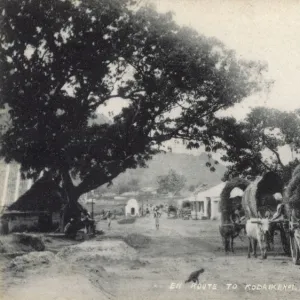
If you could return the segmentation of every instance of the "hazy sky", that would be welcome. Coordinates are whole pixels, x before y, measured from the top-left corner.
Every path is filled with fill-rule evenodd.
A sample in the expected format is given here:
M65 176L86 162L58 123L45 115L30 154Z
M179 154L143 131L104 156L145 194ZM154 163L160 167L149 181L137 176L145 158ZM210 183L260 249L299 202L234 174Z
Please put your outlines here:
M142 3L153 3L159 12L173 11L175 20L181 25L186 25L195 29L202 34L217 37L229 48L235 50L237 56L244 59L259 60L268 63L269 69L268 76L276 81L269 94L261 94L250 97L231 109L226 113L240 119L244 118L252 106L266 106L284 110L292 110L300 107L299 97L300 93L300 0L256 0L252 1L242 0L141 0ZM100 109L103 114L112 110L117 114L125 102L121 100L114 99L109 105ZM182 145L171 143L174 152L187 152ZM289 149L282 151L284 161L290 160L291 156ZM195 154L200 151L189 152Z
M265 105L285 110L290 110L300 107L299 98L300 90L300 1L284 1L272 0L272 1L260 0L252 1L242 0L150 0L156 5L158 10L162 12L170 10L175 13L175 20L180 24L188 25L194 28L201 33L208 36L214 36L224 42L226 46L236 51L237 56L248 59L259 60L267 62L269 66L269 76L275 80L275 84L270 94L267 96L260 95L244 103L243 106L254 105ZM239 107L237 117L244 110Z
M268 75L276 81L270 93L253 96L230 110L230 114L238 118L243 118L252 106L265 106L277 108L283 110L291 110L300 107L299 97L300 93L300 1L259 0L253 1L239 0L143 0L154 3L160 12L173 11L175 20L180 24L192 27L204 35L217 37L229 48L235 50L238 57L268 62L269 70ZM174 151L184 151L183 147L176 145ZM287 149L285 160L290 159L290 153Z

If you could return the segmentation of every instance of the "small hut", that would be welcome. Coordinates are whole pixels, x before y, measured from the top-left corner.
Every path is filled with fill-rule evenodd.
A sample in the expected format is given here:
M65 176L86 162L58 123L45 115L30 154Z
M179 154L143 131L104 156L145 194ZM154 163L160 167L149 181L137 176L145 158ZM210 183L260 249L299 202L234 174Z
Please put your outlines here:
M52 229L59 224L60 218L60 211L64 204L63 198L64 199L62 190L54 181L44 176L33 184L31 188L20 197L17 201L13 203L2 213L1 218L2 229L3 233L7 233L15 231L31 230L42 231L47 231Z
M128 200L127 205L125 207L125 216L129 216L134 217L139 216L139 209L140 209L138 201L136 199L132 198L133 199Z

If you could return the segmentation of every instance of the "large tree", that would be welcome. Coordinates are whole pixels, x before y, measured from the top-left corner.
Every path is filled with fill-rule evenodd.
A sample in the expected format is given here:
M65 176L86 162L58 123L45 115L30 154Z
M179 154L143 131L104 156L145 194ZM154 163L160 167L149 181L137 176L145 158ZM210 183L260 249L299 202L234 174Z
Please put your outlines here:
M159 175L157 179L158 187L158 192L161 193L172 193L173 196L177 195L184 187L186 183L186 179L184 176L177 173L173 170L170 170L167 175L160 176Z
M220 41L200 35L191 29L175 25L170 13L160 14L150 7L132 10L130 1L116 0L86 0L82 1L60 0L7 0L1 2L0 69L0 97L2 104L8 104L11 121L11 126L4 136L1 152L7 162L13 160L21 164L21 173L28 178L37 178L42 171L46 171L59 178L71 204L75 204L81 195L111 181L126 169L141 166L156 153L164 142L173 138L186 140L189 148L204 145L212 147L215 142L211 127L219 122L215 115L218 111L229 107L260 89L261 73L265 66L251 61L238 61L233 51L229 51ZM90 125L89 121L104 104L119 97L127 101L127 106L108 123ZM81 181L75 184L73 178Z
M297 153L300 147L299 131L300 129L300 117L298 111L292 112L286 112L275 109L260 107L256 107L247 115L246 119L240 122L233 120L227 123L220 131L224 131L223 137L226 142L226 152L222 159L227 162L231 163L225 175L225 180L232 176L245 175L251 175L255 176L260 175L264 172L269 171L275 171L281 173L286 182L290 179L292 169L297 165L298 160L293 161L288 164L283 163L280 153L281 146L289 146L292 152L292 156Z

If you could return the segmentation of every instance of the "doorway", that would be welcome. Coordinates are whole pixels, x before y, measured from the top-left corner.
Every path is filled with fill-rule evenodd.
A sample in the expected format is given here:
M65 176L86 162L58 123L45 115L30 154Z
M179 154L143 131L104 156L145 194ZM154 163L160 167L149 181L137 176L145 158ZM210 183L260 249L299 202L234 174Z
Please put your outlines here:
M133 206L131 209L131 215L135 215L135 208Z

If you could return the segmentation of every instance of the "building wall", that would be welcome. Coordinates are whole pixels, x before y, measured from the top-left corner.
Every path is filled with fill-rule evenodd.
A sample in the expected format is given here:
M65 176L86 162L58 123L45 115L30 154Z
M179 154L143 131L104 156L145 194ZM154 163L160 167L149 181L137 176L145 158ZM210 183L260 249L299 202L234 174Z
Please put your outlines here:
M219 220L221 219L220 204L220 199L212 199L211 204L211 219L214 220Z
M53 213L51 217L52 223L45 223L39 222L39 215L36 213L32 213L28 212L23 214L2 215L0 222L0 228L1 226L0 232L3 234L14 232L33 231L44 231L56 229L60 223L60 213Z
M9 167L10 166L0 162L0 193L1 191L0 198L0 204L2 207L5 203L5 200L7 189L8 171L10 170L7 170Z
M20 166L15 163L6 164L3 160L0 160L0 209L13 203L20 196L26 192L30 186L31 181L27 180L22 180L20 174L19 170ZM0 148L1 146L1 139L2 135L6 132L10 125L10 119L8 111L8 107L3 108L5 109L0 109Z
M21 179L20 170L20 165L13 163L7 164L2 160L0 163L0 204L2 208L8 206L14 202L30 188L32 181L30 180L25 180Z
M198 219L211 217L209 218L213 220L219 220L221 215L220 213L220 209L219 205L220 199L218 198L212 198L206 197L208 198L203 199L203 201L192 201L192 209L191 214L193 219ZM210 217L209 215L209 200L211 205L210 212Z
M34 230L38 228L38 216L16 216L12 218L11 217L8 223L8 228L9 232L14 232L26 230Z
M56 213L52 213L52 223L53 225L57 225L57 227L60 223L60 213L58 212Z
M125 215L127 216L138 216L139 214L139 205L137 201L135 201L129 200L128 203L125 208ZM131 209L134 208L135 212L135 214L133 215L131 213Z

